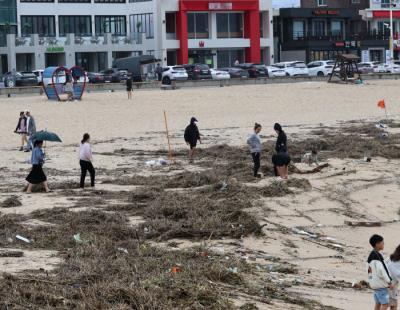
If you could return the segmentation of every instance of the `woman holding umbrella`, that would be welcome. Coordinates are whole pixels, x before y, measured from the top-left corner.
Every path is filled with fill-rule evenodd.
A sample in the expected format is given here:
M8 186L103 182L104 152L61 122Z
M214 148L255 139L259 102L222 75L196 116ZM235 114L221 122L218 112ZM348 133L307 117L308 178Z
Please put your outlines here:
M42 167L44 163L45 154L42 148L43 146L43 141L39 140L35 140L34 144L34 148L32 152L31 159L32 169L28 176L27 176L26 180L29 184L28 183L27 193L31 193L33 185L42 184L44 186L46 193L50 192L47 182L47 178L43 171Z

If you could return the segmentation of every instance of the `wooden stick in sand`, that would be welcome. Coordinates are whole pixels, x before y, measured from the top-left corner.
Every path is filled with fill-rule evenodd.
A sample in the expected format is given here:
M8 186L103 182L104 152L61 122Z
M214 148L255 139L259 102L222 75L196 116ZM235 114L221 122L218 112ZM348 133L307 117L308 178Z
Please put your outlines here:
M169 134L167 119L166 111L164 109L164 116L166 131L167 141L168 143L169 157L170 162L173 162L172 150L171 148Z

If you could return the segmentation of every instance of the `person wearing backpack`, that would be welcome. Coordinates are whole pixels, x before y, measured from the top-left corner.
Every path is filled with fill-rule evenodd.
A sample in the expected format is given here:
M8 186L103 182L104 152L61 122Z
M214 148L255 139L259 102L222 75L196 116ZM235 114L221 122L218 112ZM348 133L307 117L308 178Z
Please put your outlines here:
M370 238L369 242L373 249L370 254L367 261L368 263L368 282L372 290L374 290L375 310L387 310L389 307L389 289L393 289L392 279L387 266L381 253L380 253L384 248L384 240L382 236L378 235L374 235Z

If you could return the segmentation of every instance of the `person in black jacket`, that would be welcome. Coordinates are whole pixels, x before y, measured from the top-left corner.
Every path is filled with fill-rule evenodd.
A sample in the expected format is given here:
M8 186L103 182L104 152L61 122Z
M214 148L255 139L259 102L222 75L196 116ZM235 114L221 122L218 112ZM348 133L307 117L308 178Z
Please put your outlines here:
M189 162L193 162L194 157L197 144L198 140L201 144L201 139L200 134L198 128L196 124L197 120L195 117L191 117L190 124L186 127L184 135L184 138L187 145L190 146L189 155Z
M21 136L21 146L19 149L19 151L23 151L24 149L24 145L26 144L28 148L27 131L27 119L24 112L20 112L19 120L15 129L15 130L13 131Z
M132 77L128 77L128 79L126 81L126 89L128 96L128 100L131 100L132 98L132 92L133 84Z
M291 160L290 156L288 155L287 146L287 137L280 124L275 122L274 129L278 135L275 148L276 154L273 155L272 160L274 166L275 176L278 176L284 179L288 179L288 166Z

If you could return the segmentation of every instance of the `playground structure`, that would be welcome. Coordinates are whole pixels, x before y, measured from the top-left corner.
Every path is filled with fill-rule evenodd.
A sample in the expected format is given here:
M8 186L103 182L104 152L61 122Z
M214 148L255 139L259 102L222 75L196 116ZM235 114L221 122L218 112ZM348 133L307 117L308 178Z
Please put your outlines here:
M43 75L42 86L44 91L46 95L49 100L65 101L69 99L77 100L81 99L86 86L87 78L84 70L81 67L75 66L69 69L65 67L49 67L44 70ZM69 91L66 86L68 82L72 82L72 91Z
M362 79L359 71L357 63L360 58L356 55L352 54L342 54L337 56L336 61L332 71L329 78L328 82L357 83L362 83ZM335 76L339 80L334 80Z

